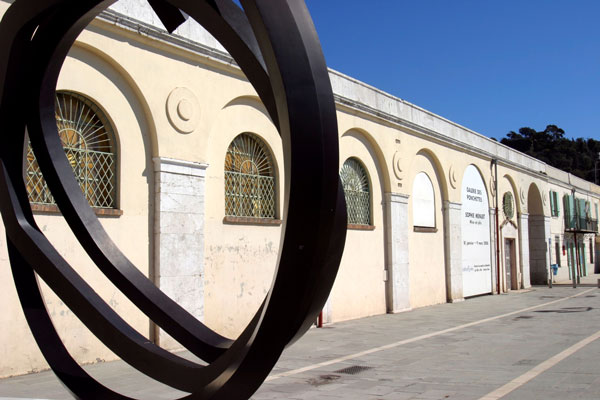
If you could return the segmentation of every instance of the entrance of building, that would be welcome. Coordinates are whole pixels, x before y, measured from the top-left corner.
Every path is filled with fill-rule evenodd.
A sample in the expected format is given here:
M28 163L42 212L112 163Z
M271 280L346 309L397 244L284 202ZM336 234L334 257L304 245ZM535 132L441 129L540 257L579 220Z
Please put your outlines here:
M517 276L516 263L516 258L515 239L505 239L505 246L504 250L505 258L505 262L506 284L507 290L517 290L518 288Z
M544 215L544 208L541 194L536 185L532 183L529 188L527 198L527 208L529 213L527 226L529 241L529 266L530 280L531 284L537 284L544 285L548 283L548 258L549 254L548 249L548 239L546 236L546 225L547 221Z

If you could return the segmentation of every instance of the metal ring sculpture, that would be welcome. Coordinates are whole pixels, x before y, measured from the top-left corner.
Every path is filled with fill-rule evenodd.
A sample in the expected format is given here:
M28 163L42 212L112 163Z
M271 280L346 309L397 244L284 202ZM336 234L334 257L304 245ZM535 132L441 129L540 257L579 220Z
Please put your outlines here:
M160 291L122 254L103 229L82 193L62 149L54 118L54 94L59 73L69 50L79 34L98 14L116 0L15 0L0 23L0 129L3 145L0 149L0 204L13 276L26 319L44 356L55 373L77 399L130 399L98 383L78 365L65 348L51 322L36 281L37 273L93 333L111 350L132 366L155 380L188 393L185 399L246 399L259 388L285 348L306 331L321 310L335 279L345 241L346 215L344 199L338 176L338 133L331 84L315 30L303 0L241 0L243 10L230 0L148 0L170 33L185 20L182 10L201 24L218 39L236 60L260 96L282 137L285 160L285 202L287 206L279 262L272 286L258 311L240 336L234 340L225 338L206 327ZM198 364L174 355L151 343L116 314L57 252L35 223L23 181L23 150L27 131L44 176L61 212L84 249L102 272L149 318L207 364Z

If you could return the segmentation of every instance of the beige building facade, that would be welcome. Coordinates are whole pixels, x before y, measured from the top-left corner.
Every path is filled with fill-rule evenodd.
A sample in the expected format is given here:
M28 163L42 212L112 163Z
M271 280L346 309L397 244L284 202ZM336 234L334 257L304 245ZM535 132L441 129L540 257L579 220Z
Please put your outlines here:
M97 207L98 218L109 235L133 264L162 290L208 326L231 338L240 333L261 303L270 286L278 258L285 207L281 194L284 184L282 143L258 96L230 56L205 30L189 21L172 36L166 34L145 1L131 0L118 2L85 30L69 53L56 91L88 99L112 128L111 150L114 157L113 207ZM554 168L434 114L335 71L329 71L337 107L340 147L340 171L350 194L352 179L357 179L356 200L338 276L322 314L326 323L386 313L393 313L445 302L456 302L472 296L504 292L547 282L551 264L557 264L555 280L595 273L599 187ZM180 346L155 326L99 272L76 239L55 206L33 204L36 222L62 255L111 307L139 332L168 349ZM4 232L0 223L0 303L0 378L48 368L25 323L11 275ZM40 279L48 311L68 348L80 363L90 363L117 358L97 340ZM261 213L268 203L269 214L247 215L228 185L243 174L269 181L268 198L260 198ZM244 145L240 136L249 143L259 143L259 156L268 162L268 172L233 172L237 153ZM0 16L10 4L0 0Z

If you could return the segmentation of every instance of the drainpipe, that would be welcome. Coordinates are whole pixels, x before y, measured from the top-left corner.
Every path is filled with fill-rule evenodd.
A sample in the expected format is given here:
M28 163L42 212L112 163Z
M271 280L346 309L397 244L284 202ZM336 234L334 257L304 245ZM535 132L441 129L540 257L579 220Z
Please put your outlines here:
M497 159L492 159L491 161L495 168L494 175L494 181L495 203L495 220L496 258L497 285L497 294L500 294L500 258L499 235L499 209L498 205L499 199L498 185L497 164Z

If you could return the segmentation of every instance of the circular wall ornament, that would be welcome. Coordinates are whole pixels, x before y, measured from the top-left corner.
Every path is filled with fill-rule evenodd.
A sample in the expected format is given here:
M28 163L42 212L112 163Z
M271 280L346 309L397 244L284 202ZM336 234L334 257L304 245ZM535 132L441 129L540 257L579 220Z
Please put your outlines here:
M195 95L188 89L184 87L178 87L172 90L167 99L166 107L168 120L174 128L181 133L190 133L194 131L200 119L200 111L199 103Z
M453 165L451 165L449 171L449 181L452 187L452 188L456 189L457 185L457 182L455 169Z
M506 192L503 196L502 208L504 214L507 219L512 219L514 216L514 207L513 196L511 192Z
M523 189L524 188L520 188L520 191L519 189L521 204L524 205L525 205L526 197L525 193Z
M545 205L546 207L548 198L546 192L544 192L542 198L544 207Z
M403 171L401 167L401 161L400 152L396 151L398 152L395 152L393 157L392 164L394 174L398 180L402 180L403 179L402 174Z

